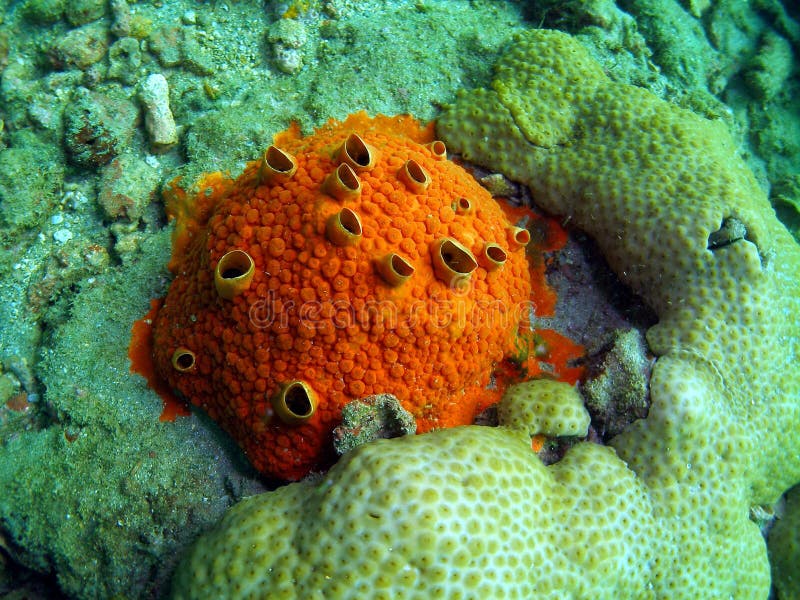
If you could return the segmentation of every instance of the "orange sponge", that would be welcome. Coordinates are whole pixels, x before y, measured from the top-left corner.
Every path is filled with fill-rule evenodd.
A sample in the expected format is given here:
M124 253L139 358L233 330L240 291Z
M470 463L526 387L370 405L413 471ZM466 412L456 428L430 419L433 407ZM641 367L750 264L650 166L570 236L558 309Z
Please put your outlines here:
M167 194L168 213L177 219L171 269L176 276L152 326L154 366L159 377L186 400L202 408L238 441L256 468L268 476L294 480L332 461L332 430L339 423L342 406L354 399L378 393L393 393L416 419L419 432L469 423L499 395L485 392L495 368L506 357L520 358L520 323L528 321L533 277L524 251L531 233L513 226L497 202L462 168L446 158L445 146L409 116L371 118L360 112L340 123L332 121L306 138L294 127L276 137L273 145L234 181L218 173L205 176L191 193L174 184Z

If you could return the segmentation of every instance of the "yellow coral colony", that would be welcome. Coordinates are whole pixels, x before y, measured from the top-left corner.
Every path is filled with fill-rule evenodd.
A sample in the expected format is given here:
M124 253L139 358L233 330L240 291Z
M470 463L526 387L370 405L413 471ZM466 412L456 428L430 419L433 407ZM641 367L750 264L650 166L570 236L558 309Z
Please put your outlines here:
M175 580L175 599L196 598L334 599L377 600L451 598L504 600L542 598L585 598L613 600L630 597L633 590L646 590L654 557L650 542L658 534L644 487L607 446L579 443L559 462L548 468L532 453L528 433L504 428L467 426L369 443L349 452L321 481L290 484L270 493L245 499L228 512L218 526L201 539Z
M660 322L646 333L648 342L658 359L651 381L652 405L650 416L613 441L616 450L651 488L658 518L673 522L668 535L673 551L660 554L655 589L668 598L690 585L714 596L766 597L769 576L763 540L747 517L750 506L772 502L800 477L800 398L798 369L800 251L783 226L777 220L763 192L739 157L724 126L668 104L639 88L612 83L579 43L564 33L534 30L519 37L497 66L493 89L465 92L439 122L438 131L449 146L530 186L538 203L555 214L566 215L596 239L615 272L656 310Z

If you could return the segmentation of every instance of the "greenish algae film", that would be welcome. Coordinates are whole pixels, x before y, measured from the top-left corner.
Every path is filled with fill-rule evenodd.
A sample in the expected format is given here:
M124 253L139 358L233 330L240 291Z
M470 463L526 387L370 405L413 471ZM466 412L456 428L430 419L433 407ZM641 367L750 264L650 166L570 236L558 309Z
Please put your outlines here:
M167 588L178 554L241 497L264 489L236 448L201 415L160 423L161 399L127 369L130 326L168 286L169 232L159 194L164 183L179 175L192 182L203 171L229 170L235 174L293 120L306 130L359 110L432 119L459 89L489 85L495 60L514 32L537 26L567 30L586 44L613 80L636 84L703 116L725 120L781 218L797 238L800 233L800 100L797 59L800 43L797 7L790 1L697 0L554 2L435 1L177 2L106 0L0 0L0 457L0 593L63 594L69 597L159 597ZM141 90L151 74L165 75L179 144L167 149L152 146L164 124L149 125ZM778 597L793 597L783 583Z

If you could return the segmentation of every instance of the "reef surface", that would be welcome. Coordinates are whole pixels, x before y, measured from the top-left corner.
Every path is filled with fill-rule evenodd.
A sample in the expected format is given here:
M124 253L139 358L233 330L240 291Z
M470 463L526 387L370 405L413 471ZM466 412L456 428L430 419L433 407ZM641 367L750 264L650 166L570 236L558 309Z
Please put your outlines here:
M459 90L491 86L494 64L515 33L542 26L574 33L613 82L634 84L701 116L720 121L731 131L733 146L796 239L800 222L800 100L797 60L800 44L797 8L792 2L711 0L552 2L379 2L346 0L251 3L127 2L123 0L0 0L0 410L0 591L37 596L150 598L165 595L179 556L235 502L266 487L234 444L199 412L161 422L162 401L140 376L130 374L127 354L131 326L169 286L170 232L161 198L162 185L179 175L190 182L203 172L227 170L236 175L294 120L305 131L355 112L413 115L421 120L434 119ZM549 275L559 294L556 316L546 322L587 347L590 359L593 434L599 441L647 413L647 349L632 335L652 325L653 315L604 265L591 241L576 231L566 251L552 257ZM789 553L798 546L783 526L774 566L779 598L793 598ZM783 505L773 497L781 484L762 483L750 516L765 534ZM525 190L491 172L474 171L494 194L529 199ZM547 442L553 461L564 454L557 442Z

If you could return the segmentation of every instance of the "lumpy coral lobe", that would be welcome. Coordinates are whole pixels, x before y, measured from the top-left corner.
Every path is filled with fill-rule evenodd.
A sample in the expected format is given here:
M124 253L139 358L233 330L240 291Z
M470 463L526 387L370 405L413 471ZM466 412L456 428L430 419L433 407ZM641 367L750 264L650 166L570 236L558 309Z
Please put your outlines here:
M484 392L495 364L514 350L520 318L526 316L531 284L524 252L525 236L511 226L498 204L467 172L444 157L443 146L410 118L370 118L358 113L342 123L332 122L304 139L295 128L279 135L261 160L252 162L235 182L215 173L199 181L195 195L175 189L167 207L178 220L171 268L176 275L153 326L155 366L160 376L192 403L202 408L239 442L257 469L270 476L294 480L330 460L332 428L339 422L341 409L349 400L379 393L393 393L417 420L418 431L469 423L491 400Z

